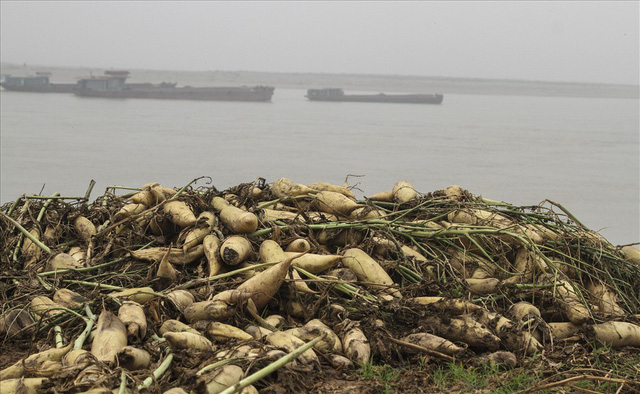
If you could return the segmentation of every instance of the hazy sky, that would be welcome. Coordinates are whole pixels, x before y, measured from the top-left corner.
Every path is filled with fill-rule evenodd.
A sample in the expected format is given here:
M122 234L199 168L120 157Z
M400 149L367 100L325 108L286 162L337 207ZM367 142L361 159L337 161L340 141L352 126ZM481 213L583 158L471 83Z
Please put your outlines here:
M240 70L286 72L390 74L453 77L499 78L533 80L638 84L640 71L640 1L567 1L421 2L230 2L76 1L16 2L1 0L1 61L30 65L57 65L108 68L146 68L168 70Z

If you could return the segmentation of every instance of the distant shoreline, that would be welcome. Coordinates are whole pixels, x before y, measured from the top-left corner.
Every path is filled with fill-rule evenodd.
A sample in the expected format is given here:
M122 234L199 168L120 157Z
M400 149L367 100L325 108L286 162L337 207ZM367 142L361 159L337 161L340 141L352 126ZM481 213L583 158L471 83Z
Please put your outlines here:
M130 82L176 82L180 85L202 86L245 85L267 85L285 89L302 89L332 87L339 87L349 91L387 92L434 93L453 94L537 96L548 97L583 97L640 99L640 86L611 84L488 79L423 76L351 74L302 73L289 73L246 71L185 71L128 69L131 73ZM41 71L51 71L51 83L68 83L84 77L102 75L104 70L112 68L62 67L36 65L25 67L16 64L0 63L0 74L26 75Z

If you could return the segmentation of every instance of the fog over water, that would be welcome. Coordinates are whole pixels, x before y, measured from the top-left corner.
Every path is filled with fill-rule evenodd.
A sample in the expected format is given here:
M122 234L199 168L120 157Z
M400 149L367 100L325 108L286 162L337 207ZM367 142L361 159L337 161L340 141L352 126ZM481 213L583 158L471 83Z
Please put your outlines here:
M440 2L434 1L408 2L161 2L155 1L121 2L74 1L20 2L1 1L0 6L1 57L3 62L27 64L199 71L212 70L377 74L631 84L639 84L639 3L635 1Z

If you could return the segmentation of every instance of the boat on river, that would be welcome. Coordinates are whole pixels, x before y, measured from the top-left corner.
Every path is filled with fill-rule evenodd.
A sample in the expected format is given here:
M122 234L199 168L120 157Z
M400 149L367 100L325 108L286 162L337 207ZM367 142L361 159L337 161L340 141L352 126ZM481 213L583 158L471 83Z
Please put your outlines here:
M324 89L308 89L305 97L312 101L350 102L363 102L386 103L407 103L430 104L441 104L443 100L443 95L438 93L434 94L387 94L383 93L375 94L345 94L343 89L335 88L328 88Z
M273 95L274 88L269 86L256 86L250 87L246 86L234 87L194 87L188 86L178 87L176 83L168 83L164 82L159 84L143 83L126 83L129 71L107 71L104 76L100 76L81 79L77 82L74 92L77 96L88 97L117 98L156 99L181 100L233 101L242 101L265 102L270 101Z
M0 82L0 86L7 91L46 93L72 93L76 85L75 83L51 83L50 80L51 73L47 72L39 72L35 75L25 76L18 76L4 75Z

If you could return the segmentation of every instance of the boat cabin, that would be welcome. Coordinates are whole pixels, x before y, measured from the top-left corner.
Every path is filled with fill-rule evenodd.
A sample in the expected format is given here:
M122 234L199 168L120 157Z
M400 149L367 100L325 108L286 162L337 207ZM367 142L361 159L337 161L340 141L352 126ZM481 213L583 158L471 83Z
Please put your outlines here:
M341 97L345 95L343 89L337 88L326 88L324 89L307 89L307 97L311 98L318 97L316 98L337 97Z
M9 87L42 87L50 85L49 76L45 75L30 76L14 77L7 74L2 82L2 86Z
M127 88L126 82L126 76L99 76L101 77L86 78L78 80L76 88L80 90L103 91L114 91L123 90Z

